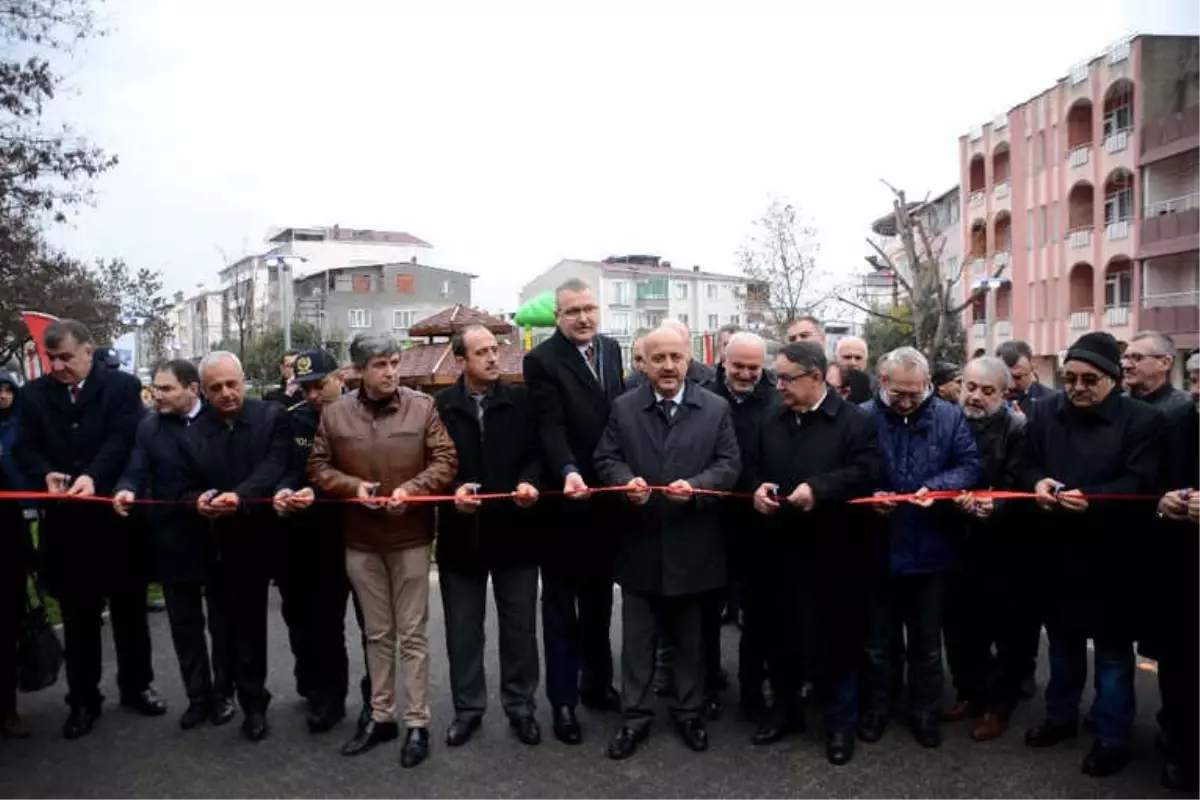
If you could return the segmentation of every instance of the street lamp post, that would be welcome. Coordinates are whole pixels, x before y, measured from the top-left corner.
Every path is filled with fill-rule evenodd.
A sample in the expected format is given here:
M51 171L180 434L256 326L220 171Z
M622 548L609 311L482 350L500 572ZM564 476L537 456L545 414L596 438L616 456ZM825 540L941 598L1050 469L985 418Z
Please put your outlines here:
M292 349L291 325L292 321L291 301L292 283L292 267L294 263L302 263L308 260L301 256L291 255L271 254L264 259L264 264L269 267L277 267L279 271L280 302L284 336L284 351Z

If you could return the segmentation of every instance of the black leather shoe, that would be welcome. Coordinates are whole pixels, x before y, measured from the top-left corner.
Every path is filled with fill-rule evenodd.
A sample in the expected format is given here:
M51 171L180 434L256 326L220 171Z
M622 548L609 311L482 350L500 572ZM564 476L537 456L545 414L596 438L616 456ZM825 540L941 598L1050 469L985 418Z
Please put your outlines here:
M372 720L371 705L365 701L360 710L356 723L356 731L361 732Z
M358 729L354 737L345 744L342 749L342 754L346 756L355 756L367 752L379 744L397 739L399 735L399 729L397 723L393 721L385 722L376 722L368 717L367 723Z
M517 738L524 744L532 746L540 744L542 738L540 728L536 720L531 716L523 716L510 718L509 724Z
M230 722L236 713L236 706L231 698L222 696L218 696L213 702L210 714L210 721L215 726L220 726Z
M1038 727L1030 730L1025 734L1025 745L1034 748L1043 748L1053 746L1077 736L1077 729L1070 725L1054 725L1045 723Z
M1186 792L1195 794L1198 787L1198 777L1197 772L1194 768L1190 769L1175 761L1169 760L1164 765L1161 777L1161 784L1169 790L1176 792Z
M701 752L708 749L709 743L705 722L702 718L695 717L676 721L675 726L678 733L685 744L692 750L696 752Z
M182 730L190 730L198 726L207 720L209 715L209 704L201 702L192 701L189 705L180 719L180 726Z
M429 742L428 729L415 727L407 729L406 738L401 750L400 763L403 768L412 768L426 760L429 754Z
M831 734L827 741L826 755L830 764L837 766L842 766L849 763L854 756L855 744L854 733L847 731L839 731Z
M248 741L255 742L263 740L269 734L269 728L265 712L259 711L245 713L242 725L242 734Z
M308 729L311 734L318 734L328 732L340 722L345 716L345 708L344 703L332 702L316 704L309 712L306 719Z
M556 738L564 744L577 745L582 742L582 732L580 724L572 708L564 706L554 710L553 715L553 730Z
M455 718L448 727L445 739L447 745L453 747L461 746L467 743L479 728L481 723L481 717L468 717L466 718Z
M704 714L707 719L711 721L715 721L719 720L723 711L724 707L720 697L716 692L711 692L706 695L704 702Z
M101 709L98 705L91 707L76 707L72 708L63 728L63 734L66 739L71 740L82 738L90 733L101 714Z
M1096 741L1082 763L1081 772L1086 775L1099 778L1115 775L1122 771L1128 764L1130 760L1130 751L1126 748L1121 748L1109 746Z
M803 733L807 727L803 719L797 715L791 718L769 717L755 732L751 738L753 744L761 746L777 743L787 736L794 733Z
M910 725L910 729L913 736L920 746L928 749L939 748L943 742L940 726L934 721L926 722L915 722Z
M648 726L635 729L622 725L613 736L607 748L607 757L614 760L622 760L632 756L641 742L645 741L648 735Z
M619 693L609 685L601 692L595 692L581 693L580 698L583 705L590 710L601 712L619 712L621 708L621 702Z
M120 702L123 707L133 710L145 716L163 716L167 711L167 705L152 687L148 687L136 694L122 696Z
M861 718L857 733L859 739L867 743L874 743L879 741L883 736L887 729L889 720L888 716L879 714L868 714Z

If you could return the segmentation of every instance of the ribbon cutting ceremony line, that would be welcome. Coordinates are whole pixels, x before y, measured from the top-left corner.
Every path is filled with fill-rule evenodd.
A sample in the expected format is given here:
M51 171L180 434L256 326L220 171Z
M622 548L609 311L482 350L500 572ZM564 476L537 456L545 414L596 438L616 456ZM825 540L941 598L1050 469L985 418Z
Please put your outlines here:
M927 500L939 501L952 500L968 494L978 500L1018 500L1037 499L1037 494L1030 492L991 490L970 491L945 490L916 494L890 494L849 499L848 504L861 505ZM29 501L33 500L74 501L112 503L113 497L94 495L86 496L40 491L0 491L0 500ZM1151 501L1159 498L1155 495L1114 493L1100 493L1081 496L1086 501ZM315 498L314 503L341 503L384 504L391 498L387 495L369 498ZM404 504L451 502L465 498L451 495L410 495L402 499ZM690 494L735 499L753 499L753 493L694 488ZM197 501L135 498L132 505L195 505ZM627 493L631 491L625 486L592 487L581 493L583 499L592 494L607 493ZM516 498L516 492L471 494L464 497L480 501ZM664 486L651 485L644 490L666 494L687 494ZM273 497L239 498L239 503L272 503ZM538 497L566 495L562 490L539 491ZM781 492L775 499L781 502L786 498Z

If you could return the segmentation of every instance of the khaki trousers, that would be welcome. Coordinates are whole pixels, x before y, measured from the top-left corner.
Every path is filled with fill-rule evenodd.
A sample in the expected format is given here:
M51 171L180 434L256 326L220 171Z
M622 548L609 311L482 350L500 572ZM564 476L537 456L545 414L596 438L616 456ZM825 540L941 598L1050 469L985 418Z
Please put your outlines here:
M388 723L396 718L396 653L398 644L406 704L403 721L405 727L427 727L430 720L428 697L428 644L427 635L430 546L425 546L380 553L346 550L346 570L362 609L367 643L367 659L372 691L371 703L373 720Z

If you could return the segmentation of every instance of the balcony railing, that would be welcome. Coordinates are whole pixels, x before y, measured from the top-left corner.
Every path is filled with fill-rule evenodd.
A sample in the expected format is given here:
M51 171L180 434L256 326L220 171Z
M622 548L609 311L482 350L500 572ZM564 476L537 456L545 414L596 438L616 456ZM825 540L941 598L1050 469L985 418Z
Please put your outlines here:
M1159 308L1196 306L1200 300L1200 291L1192 290L1183 292L1152 294L1143 294L1142 303L1142 308Z
M986 262L984 258L979 257L971 260L971 273L974 275L983 275L986 271Z
M1106 325L1110 327L1129 325L1130 316L1130 308L1125 304L1120 306L1111 306L1106 309L1105 316Z
M1008 113L1003 113L996 116L993 121L993 129L996 131L1000 131L1008 127Z
M982 138L982 126L976 125L972 125L968 134L970 141L974 142Z
M1010 259L1010 254L1008 250L1002 250L996 252L993 257L993 263L997 269L1009 267Z
M987 335L987 321L977 321L972 324L972 337L976 339L984 339Z
M1108 154L1114 154L1125 150L1128 146L1130 133L1130 129L1125 129L1114 132L1105 139L1104 144L1105 149Z
M982 190L970 192L969 199L969 207L974 208L983 205L985 198L985 192Z
M1092 310L1081 310L1070 313L1069 324L1071 330L1089 330L1092 326Z
M994 198L998 201L1009 197L1010 191L1010 184L1008 180L1004 180L1003 182L997 184L994 188Z
M1091 246L1091 238L1092 230L1090 226L1075 229L1070 231L1068 235L1068 241L1070 249L1081 249Z
M1123 240L1129 236L1130 220L1126 219L1112 221L1108 223L1106 229L1106 238L1111 241Z
M1071 70L1069 79L1072 86L1075 86L1086 81L1089 76L1088 64L1085 63L1074 66Z
M1083 166L1089 163L1091 147L1091 143L1077 146L1070 151L1068 159L1070 168L1075 168Z
M995 334L998 339L1011 337L1011 322L1007 320L1000 320L995 323Z
M1144 212L1144 217L1148 218L1193 209L1200 208L1200 193L1193 193L1184 196L1163 200L1148 204Z
M1131 45L1129 39L1124 39L1113 44L1109 49L1107 55L1107 61L1108 65L1114 65L1123 61L1129 57L1131 50Z

